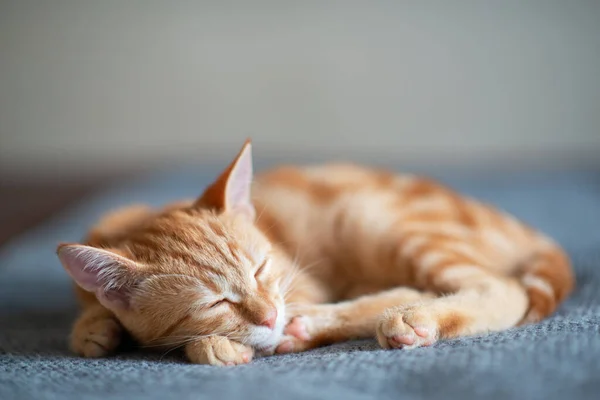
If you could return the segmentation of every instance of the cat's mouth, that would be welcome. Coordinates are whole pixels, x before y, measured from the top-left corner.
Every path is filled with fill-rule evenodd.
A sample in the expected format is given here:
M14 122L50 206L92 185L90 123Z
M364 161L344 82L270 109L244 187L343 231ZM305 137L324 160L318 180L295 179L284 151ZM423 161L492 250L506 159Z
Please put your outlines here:
M283 335L285 324L285 319L284 312L278 309L278 317L274 329L269 329L265 327L258 327L252 332L249 343L255 350L262 352L267 352L275 348L279 343Z

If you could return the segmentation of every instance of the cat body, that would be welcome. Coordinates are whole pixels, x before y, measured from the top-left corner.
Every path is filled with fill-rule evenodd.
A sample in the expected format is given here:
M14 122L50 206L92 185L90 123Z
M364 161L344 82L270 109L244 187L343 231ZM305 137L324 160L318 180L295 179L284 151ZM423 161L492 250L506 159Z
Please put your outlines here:
M350 339L375 337L383 348L412 348L434 344L437 340L496 331L539 320L551 314L573 289L574 280L568 258L556 243L503 212L458 194L435 182L419 177L344 164L304 167L281 167L253 176L249 141L233 162L197 200L173 204L160 211L136 205L109 214L92 229L85 244L62 244L58 250L59 258L76 283L84 311L72 330L72 349L85 356L102 356L115 351L125 330L143 346L165 348L183 346L191 362L227 365L249 362L257 351L263 354L296 352Z

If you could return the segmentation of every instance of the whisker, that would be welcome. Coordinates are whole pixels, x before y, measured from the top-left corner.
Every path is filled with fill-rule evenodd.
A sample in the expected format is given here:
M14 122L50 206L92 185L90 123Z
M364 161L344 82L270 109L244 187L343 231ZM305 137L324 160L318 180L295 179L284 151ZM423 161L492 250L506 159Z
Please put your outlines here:
M145 348L158 347L162 347L166 346L167 347L175 345L179 345L196 340L198 340L206 337L213 336L213 334L208 335L203 335L184 337L167 337L153 340L152 342L168 339L173 339L175 340L166 341L158 343L152 344L148 344L141 346Z
M283 277L280 284L284 299L286 299L296 279L301 272L305 272L317 266L321 262L326 258L322 258L304 266L300 266L296 263L297 264L292 264L292 268L289 274ZM293 289L297 289L298 285L294 285Z
M256 219L255 222L255 224L259 224L258 223L264 212L267 207L267 203L265 202L263 205L262 209L260 213Z
M208 337L213 336L224 336L225 332L222 330L218 331L212 332L210 334L198 335L169 335L164 337L160 337L153 339L147 344L141 347L156 347L178 345ZM160 343L154 343L159 341ZM161 342L160 341L165 341Z
M184 344L182 344L182 345L174 347L170 349L169 349L164 353L163 353L159 359L159 361L162 361L165 356L171 352L184 346Z

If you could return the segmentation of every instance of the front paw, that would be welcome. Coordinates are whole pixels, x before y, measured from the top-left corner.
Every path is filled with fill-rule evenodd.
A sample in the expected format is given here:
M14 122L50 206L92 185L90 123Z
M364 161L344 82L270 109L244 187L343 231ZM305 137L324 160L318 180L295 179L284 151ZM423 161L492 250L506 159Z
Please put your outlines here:
M382 348L388 349L392 348L409 349L424 346L428 346L436 342L438 335L438 325L436 321L436 317L432 311L424 306L408 306L388 309L377 324L377 339Z
M75 324L71 337L71 347L74 352L88 358L97 358L107 356L114 352L121 342L123 333L123 329L117 320L110 317L92 320L88 319L82 319Z
M245 364L251 361L255 351L249 347L221 336L210 336L188 344L185 350L187 357L192 363L213 365L218 366L229 366Z
M283 337L276 350L279 354L303 351L313 347L313 338L311 333L312 327L311 320L305 316L296 316L291 319L284 331L285 336Z

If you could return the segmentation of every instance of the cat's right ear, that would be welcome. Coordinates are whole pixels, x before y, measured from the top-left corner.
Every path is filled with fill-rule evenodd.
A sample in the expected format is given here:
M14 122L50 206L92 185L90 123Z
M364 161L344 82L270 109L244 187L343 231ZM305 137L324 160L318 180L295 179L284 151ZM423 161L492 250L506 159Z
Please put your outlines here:
M102 305L111 310L116 311L128 308L130 304L131 290L138 279L138 266L134 261L107 250L76 244L60 244L57 249L58 258L67 272L80 288L86 291L94 293Z
M255 216L255 210L252 204L251 197L251 189L253 174L251 143L248 139L238 154L231 163L221 174L213 184L209 186L195 204L197 206L211 208L223 212L229 212L243 215L253 220Z

